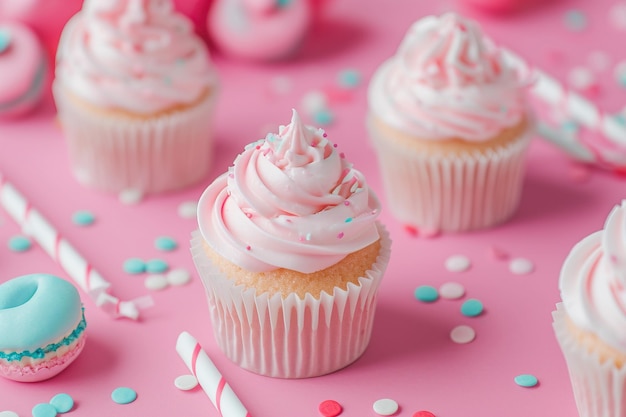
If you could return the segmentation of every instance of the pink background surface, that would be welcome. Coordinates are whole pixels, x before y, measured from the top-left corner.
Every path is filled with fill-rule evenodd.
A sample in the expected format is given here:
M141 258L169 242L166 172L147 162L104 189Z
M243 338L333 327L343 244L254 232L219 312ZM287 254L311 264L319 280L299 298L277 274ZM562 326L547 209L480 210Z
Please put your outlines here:
M302 380L279 380L251 374L228 361L214 342L202 286L196 274L189 285L151 293L156 305L143 313L140 322L111 319L82 294L88 323L88 340L84 351L72 366L52 380L28 385L0 379L0 410L11 410L28 417L34 405L64 391L77 401L71 416L219 416L217 411L199 388L187 393L174 388L173 379L188 372L175 350L176 337L185 329L199 340L253 416L316 416L319 402L332 398L343 404L345 416L373 416L372 403L379 398L393 398L400 404L399 417L425 408L440 417L467 416L577 416L566 368L551 328L551 312L559 299L557 280L563 258L578 240L601 227L611 207L625 197L625 178L593 170L585 182L572 181L572 162L559 150L539 138L531 145L521 207L511 222L491 230L424 240L412 237L385 210L382 217L394 241L391 262L379 292L379 303L371 343L363 357L346 369L327 376ZM268 129L289 121L291 107L299 108L304 93L334 84L338 72L349 67L359 70L365 79L349 100L331 105L336 121L326 128L329 136L365 174L385 205L379 173L364 127L366 82L378 64L393 52L411 23L423 15L455 8L479 20L490 36L563 81L571 67L587 65L590 53L603 50L611 59L611 67L625 58L626 31L619 32L608 23L608 10L619 0L554 0L513 16L493 16L466 9L449 0L431 1L399 0L390 1L337 0L329 4L324 17L293 61L273 65L249 64L214 55L222 82L216 122L217 143L215 164L207 181L183 192L149 198L134 206L121 205L116 197L80 187L71 176L62 135L55 123L53 105L49 96L36 113L20 120L0 123L0 170L113 285L113 293L124 299L145 295L144 277L127 275L121 266L128 257L159 258L194 272L187 244L196 221L177 216L178 204L197 199L210 180L225 170L245 144L263 136ZM21 231L6 213L0 210L0 282L36 271L68 276L37 246L25 253L10 252L5 242ZM417 285L438 285L450 281L462 282L467 291L465 298L479 298L486 310L479 318L464 318L459 312L462 300L440 300L427 305L412 298ZM602 91L594 100L607 112L618 112L626 103L626 90L618 87L609 69L598 73ZM491 247L534 261L535 272L518 277L509 272L507 262L489 256ZM573 7L586 13L588 28L576 34L563 25L563 14ZM471 344L459 345L450 342L449 330L460 324L472 325L478 336ZM471 270L456 274L443 268L446 257L456 254L467 255L473 263ZM130 405L117 405L110 400L110 392L120 385L134 388L139 398ZM82 208L98 216L94 226L79 228L71 223L71 214ZM179 242L179 249L168 254L157 251L153 245L155 237L169 234ZM512 379L522 373L535 374L541 383L532 389L518 387ZM272 79L285 76L292 84L289 94L271 93Z

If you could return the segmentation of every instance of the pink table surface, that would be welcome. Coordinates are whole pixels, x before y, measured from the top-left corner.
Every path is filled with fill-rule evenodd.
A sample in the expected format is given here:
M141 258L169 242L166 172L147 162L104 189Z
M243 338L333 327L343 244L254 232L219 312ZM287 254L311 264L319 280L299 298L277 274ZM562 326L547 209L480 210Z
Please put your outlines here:
M196 200L209 181L227 168L245 144L264 136L266 129L289 121L291 107L300 108L304 93L333 84L338 73L347 67L359 70L364 79L349 101L331 104L336 121L327 127L328 135L365 174L385 205L379 173L364 127L366 83L377 65L394 51L411 22L424 15L454 9L477 18L491 37L562 80L573 66L587 65L590 53L603 50L610 57L612 65L626 57L624 45L626 34L608 24L608 10L619 0L566 0L547 2L525 13L508 16L490 16L465 9L449 0L429 1L401 0L387 1L337 0L329 5L324 23L317 28L294 61L270 65L251 65L214 55L223 82L216 120L216 162L207 181L183 192L149 198L134 206L122 205L116 197L80 187L71 176L61 132L55 123L53 105L49 97L38 111L25 119L0 124L0 170L113 285L113 292L124 300L145 295L144 277L127 275L121 266L128 257L163 258L173 266L194 271L191 284L151 293L156 304L137 321L110 319L83 294L88 324L88 340L84 351L72 366L52 380L28 385L0 379L0 410L11 410L28 417L34 405L64 391L77 401L71 416L165 416L208 417L220 415L200 388L186 393L173 387L175 377L189 372L175 351L176 337L185 329L197 338L255 417L316 416L319 402L333 398L344 406L343 416L363 417L373 415L372 403L379 398L393 398L400 404L399 416L409 416L423 408L441 417L476 417L577 416L565 364L551 329L551 313L559 297L557 282L562 260L580 238L601 228L610 208L626 196L626 179L594 170L585 182L572 181L572 161L552 145L539 139L531 145L521 207L511 222L491 230L429 239L414 238L385 210L381 217L394 241L391 261L379 293L379 302L371 343L365 354L350 367L327 376L301 380L281 380L251 374L228 361L214 342L202 285L195 273L187 244L196 222L177 215L179 203ZM0 211L0 282L23 274L41 272L67 276L37 245L25 253L10 252L5 242L21 230L6 213ZM413 299L414 288L425 284L437 286L450 281L462 282L467 291L465 298L479 298L486 308L480 317L468 318L460 315L461 300L439 300L429 305ZM595 100L607 112L618 112L626 102L626 89L619 89L609 69L598 73L602 90ZM534 261L535 272L521 276L510 273L507 262L488 255L491 247ZM572 7L583 11L588 20L587 29L575 33L565 27L562 16ZM470 344L460 345L450 342L449 330L462 323L474 327L478 337ZM471 270L457 274L444 269L445 258L455 254L467 255L472 261ZM130 386L139 393L136 402L118 406L109 397L117 386ZM79 228L71 222L71 214L82 208L98 216L94 226ZM152 246L155 237L170 235L181 245L175 252L161 253ZM541 383L532 389L517 387L512 378L521 373L535 374ZM271 94L271 83L278 75L292 82L288 94Z

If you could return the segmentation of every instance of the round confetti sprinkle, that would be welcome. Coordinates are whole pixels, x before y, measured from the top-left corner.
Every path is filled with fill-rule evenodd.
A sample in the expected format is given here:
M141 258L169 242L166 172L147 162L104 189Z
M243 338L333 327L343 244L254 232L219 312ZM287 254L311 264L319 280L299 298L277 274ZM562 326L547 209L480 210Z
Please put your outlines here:
M70 411L74 406L74 402L73 398L69 395L65 393L59 393L50 400L50 404L55 408L58 413L66 413Z
M391 399L379 399L373 403L373 408L374 412L380 415L387 416L393 415L397 412L399 407L397 402Z
M473 328L469 326L465 325L460 325L451 330L450 337L453 342L459 344L464 344L472 342L475 338L476 334Z
M167 282L171 285L176 286L180 286L185 285L190 282L191 278L191 273L187 270L182 268L178 268L169 271L166 276L167 278Z
M187 201L179 204L177 212L178 212L179 217L189 219L195 219L197 214L197 201Z
M147 289L156 291L164 289L168 286L168 281L165 275L159 274L152 274L148 276L144 281L144 285Z
M81 210L75 212L72 216L72 221L75 225L80 226L87 226L93 224L95 220L95 215L87 210Z
M585 14L578 10L573 9L567 11L564 16L564 20L565 26L569 29L573 31L580 31L584 30L587 26L587 18Z
M160 259L151 259L146 262L146 271L149 273L161 273L166 272L169 268L168 264L164 261Z
M156 239L154 244L156 248L156 249L164 251L172 251L176 249L177 249L178 245L175 240L170 237L166 236L161 236Z
M0 417L19 417L19 416L16 412L10 411L0 411Z
M460 272L468 270L471 265L470 259L465 256L461 255L454 255L447 258L445 262L445 266L448 271L455 272Z
M142 260L138 258L130 258L125 261L123 265L124 271L130 274L140 274L146 271L146 263Z
M134 401L137 397L137 393L133 389L126 387L119 387L113 390L111 394L111 398L115 403L120 404L128 404Z
M433 302L437 300L439 296L438 292L436 288L428 285L424 285L417 287L414 293L415 298L420 301L425 302Z
M533 272L534 268L534 264L530 260L523 258L515 258L510 261L509 268L511 272L517 275L524 275Z
M304 111L308 114L313 114L318 111L321 111L327 109L328 105L326 96L323 92L314 90L306 93L303 97L301 103Z
M193 389L198 385L198 379L193 375L188 374L186 375L181 375L177 377L174 381L175 387L181 390L186 391Z
M271 88L272 92L281 95L288 94L292 89L292 83L290 79L286 76L275 76L271 81Z
M538 382L537 378L533 375L529 374L520 374L522 375L517 375L514 379L515 383L520 386L523 387L532 387L537 386Z
M361 74L357 70L351 69L345 69L339 73L338 78L338 83L341 87L348 88L353 88L359 85L361 81Z
M465 294L465 289L463 285L459 283L453 282L448 282L441 285L439 289L439 293L442 298L449 299L457 299L463 297Z
M417 411L411 416L414 417L437 417L432 412L424 410L419 410L421 411Z
M468 299L462 304L461 308L461 312L464 316L469 317L475 317L479 315L483 312L483 303L476 299Z
M343 410L341 405L337 401L331 400L324 400L319 404L318 409L321 415L325 417L335 417L341 414Z
M322 125L320 126L328 125L332 123L334 119L334 116L332 112L328 109L323 109L316 111L312 116L313 120L316 125Z
M127 189L120 192L118 196L118 200L123 204L127 205L131 205L138 204L143 198L143 194L141 191L134 189Z
M32 247L32 243L28 237L20 235L16 235L9 239L8 244L9 249L15 252L23 252L28 250Z
M39 403L34 406L32 410L32 416L35 417L53 417L57 416L57 412L54 406L48 403Z

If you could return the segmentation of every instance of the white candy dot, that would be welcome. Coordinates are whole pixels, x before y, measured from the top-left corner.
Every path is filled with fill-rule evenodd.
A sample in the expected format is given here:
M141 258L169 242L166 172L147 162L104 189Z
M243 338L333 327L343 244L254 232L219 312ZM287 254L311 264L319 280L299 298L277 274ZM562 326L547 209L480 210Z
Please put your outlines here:
M170 270L167 274L167 281L170 285L177 286L181 286L187 284L191 280L191 276L190 272L185 269L181 268Z
M326 96L323 92L314 90L309 92L308 92L303 96L301 104L305 113L309 114L313 114L319 111L327 108L327 100Z
M470 260L466 256L460 255L453 255L446 259L445 264L446 269L453 272L461 272L466 270L470 268L471 264Z
M120 192L118 196L118 200L123 204L127 205L131 205L138 204L143 198L143 194L141 191L134 189L127 189Z
M622 3L615 3L609 11L609 16L610 20L615 28L619 30L626 30L626 4Z
M10 411L1 411L0 413L0 417L19 417L19 416L16 412Z
M291 92L292 88L292 83L290 79L286 76L276 76L271 80L271 84L272 92L282 95Z
M509 268L511 272L518 275L522 275L531 273L534 269L534 264L530 260L523 258L515 258L510 261Z
M189 374L185 375L181 375L176 378L174 382L175 387L181 390L185 391L190 390L194 388L198 385L198 381L194 375Z
M439 289L439 294L442 298L449 299L457 299L462 297L465 293L465 289L463 285L459 283L453 282L448 282L441 285Z
M159 274L152 274L145 277L144 285L147 289L152 290L162 290L168 286L168 281L165 275Z
M470 342L474 340L476 335L474 329L469 326L465 325L460 325L451 330L450 337L453 342L460 344L465 344Z
M178 215L182 218L194 218L196 217L197 209L197 202L195 201L188 201L181 203L178 207Z
M568 80L570 84L573 88L580 89L585 89L592 85L595 81L595 77L593 73L588 69L584 67L575 67L570 70L568 76Z
M391 399L379 399L373 403L373 408L374 412L380 415L387 416L392 415L396 413L399 407L397 402Z

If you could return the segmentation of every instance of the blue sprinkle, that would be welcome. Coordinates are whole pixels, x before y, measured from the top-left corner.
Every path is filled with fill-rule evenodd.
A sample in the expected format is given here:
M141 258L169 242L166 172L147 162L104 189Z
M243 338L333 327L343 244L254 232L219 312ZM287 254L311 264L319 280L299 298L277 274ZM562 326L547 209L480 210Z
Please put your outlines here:
M437 300L439 296L437 289L431 286L427 285L423 285L415 289L414 295L417 300L424 302L433 302Z
M65 413L70 411L74 406L74 402L73 398L69 395L64 393L61 393L56 395L50 400L50 404L55 408L58 413Z
M10 238L8 242L8 246L10 250L17 252L23 252L29 250L32 246L30 239L21 235L17 235Z
M176 250L178 246L175 240L169 237L165 236L161 236L156 239L154 244L157 249L164 251L171 251Z
M326 109L322 109L317 111L313 114L313 117L315 124L320 125L327 125L333 122L334 118L334 116L330 110Z
M584 30L587 26L587 18L582 12L578 10L573 9L566 12L564 18L564 23L567 28L573 31L580 31Z
M285 7L291 3L291 0L276 0L276 3L279 8Z
M81 226L85 226L93 224L95 220L95 218L94 214L86 210L82 210L75 212L72 216L72 220L75 225Z
M1 54L7 50L11 44L12 38L10 31L7 29L0 29L0 54Z
M479 300L475 299L468 299L462 304L461 309L461 313L465 316L470 317L474 317L480 315L483 311L483 304Z
M348 88L353 88L359 85L361 81L361 76L359 72L353 69L347 69L340 72L338 76L338 82L340 86Z
M118 387L111 393L111 397L114 402L118 404L128 404L134 401L137 397L137 393L133 389L126 387Z
M34 406L32 410L32 416L35 417L53 417L57 416L57 412L54 406L50 404L46 403L39 403Z
M522 375L517 375L514 379L515 383L520 386L523 387L532 387L537 386L538 382L537 378L533 375L529 374L520 374Z
M568 120L563 122L560 127L561 130L566 133L570 133L575 134L579 132L580 128L579 124L576 122L572 120Z
M147 267L146 263L142 260L138 258L130 258L125 261L123 267L124 271L130 274L140 274L146 271Z
M169 265L164 261L160 259L151 259L146 262L146 272L151 273L161 273L166 271L169 269Z

